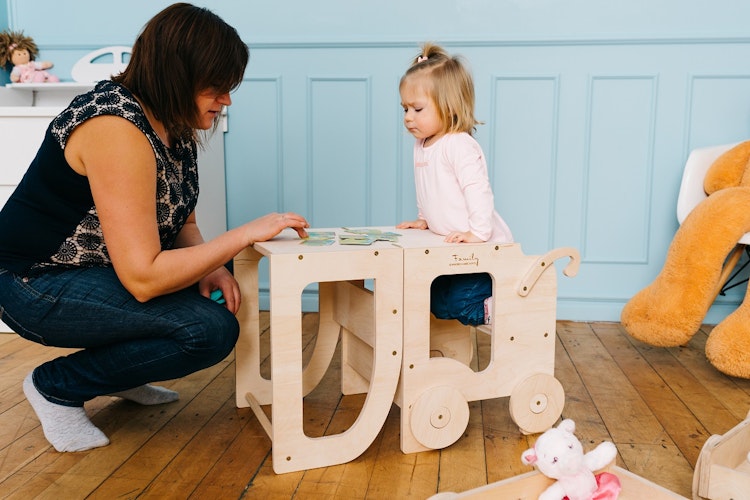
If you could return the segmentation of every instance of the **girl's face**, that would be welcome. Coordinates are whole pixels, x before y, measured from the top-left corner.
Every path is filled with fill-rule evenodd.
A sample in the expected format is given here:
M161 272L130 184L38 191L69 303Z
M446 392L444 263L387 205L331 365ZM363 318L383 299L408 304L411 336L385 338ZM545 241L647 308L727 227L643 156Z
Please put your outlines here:
M229 92L222 94L209 89L199 93L196 99L196 105L199 111L200 119L200 123L199 128L206 130L210 129L214 126L214 121L218 118L224 106L230 106L232 102Z
M408 131L417 139L425 139L424 144L432 143L443 135L443 126L437 109L432 99L427 92L423 81L419 78L412 77L405 79L400 89L401 101L404 112L404 124Z

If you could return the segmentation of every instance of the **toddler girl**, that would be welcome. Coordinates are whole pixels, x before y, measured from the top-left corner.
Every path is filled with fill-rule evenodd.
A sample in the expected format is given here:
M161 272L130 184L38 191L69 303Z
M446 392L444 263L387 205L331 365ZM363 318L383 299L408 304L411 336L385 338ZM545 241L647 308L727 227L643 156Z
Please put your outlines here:
M474 115L474 91L472 77L459 58L450 56L439 46L427 42L400 81L399 89L404 113L404 125L416 139L414 147L414 166L418 219L400 223L397 228L427 229L444 236L446 242L490 242L507 243L513 241L510 229L494 208L494 197L489 181L486 163L481 147L472 135L478 122ZM431 311L439 319L457 319L465 325L489 324L491 320L492 297L492 279L488 273L441 275L433 281L431 288Z

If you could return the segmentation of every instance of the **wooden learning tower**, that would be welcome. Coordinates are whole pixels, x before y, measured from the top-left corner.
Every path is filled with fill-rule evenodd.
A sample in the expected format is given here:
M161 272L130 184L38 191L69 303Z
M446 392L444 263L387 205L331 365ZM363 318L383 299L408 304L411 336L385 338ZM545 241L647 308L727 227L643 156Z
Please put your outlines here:
M560 417L564 403L564 390L554 375L557 287L554 260L569 256L571 260L564 273L573 277L578 271L579 257L576 250L568 248L556 249L542 256L524 256L518 244L504 245L484 244L479 245L404 248L404 324L402 370L395 400L401 410L401 448L404 453L443 448L457 441L467 428L469 417L469 402L508 396L511 416L522 432L530 434L546 430ZM469 367L473 350L470 328L454 320L439 320L430 314L430 284L441 274L488 272L493 278L493 313L491 325L479 327L478 331L491 335L491 357L488 365L478 373Z
M241 332L236 351L237 375L237 406L250 406L273 441L273 469L278 473L327 466L352 460L366 450L378 434L394 401L400 408L401 450L405 453L448 447L462 436L469 422L469 402L509 396L511 417L523 433L540 433L553 425L561 415L564 403L564 389L554 376L557 286L555 259L570 258L563 274L574 277L581 262L578 252L571 248L557 248L541 256L524 256L519 244L450 244L428 231L405 230L397 244L378 243L370 247L301 247L297 238L288 235L247 249L235 259L235 272L243 292L243 306L239 314ZM491 336L490 360L479 372L469 367L473 353L472 328L453 320L437 320L430 312L430 285L437 276L463 273L489 273L493 280L493 324L476 329ZM318 385L341 341L341 390L343 394L368 394L357 421L342 434L311 439L302 432L302 398ZM262 257L269 257L271 305L271 380L261 377L257 293L257 266ZM309 283L319 283L320 324L311 360L303 368L300 351L300 294ZM272 404L272 419L268 418L261 405Z

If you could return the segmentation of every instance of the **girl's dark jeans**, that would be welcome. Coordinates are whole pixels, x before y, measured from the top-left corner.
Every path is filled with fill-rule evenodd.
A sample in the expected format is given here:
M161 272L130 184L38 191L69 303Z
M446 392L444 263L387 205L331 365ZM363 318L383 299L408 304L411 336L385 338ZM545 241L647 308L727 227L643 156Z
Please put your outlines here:
M458 319L462 324L475 326L484 324L484 300L492 295L492 277L487 273L441 275L434 280L431 286L431 311L438 319Z

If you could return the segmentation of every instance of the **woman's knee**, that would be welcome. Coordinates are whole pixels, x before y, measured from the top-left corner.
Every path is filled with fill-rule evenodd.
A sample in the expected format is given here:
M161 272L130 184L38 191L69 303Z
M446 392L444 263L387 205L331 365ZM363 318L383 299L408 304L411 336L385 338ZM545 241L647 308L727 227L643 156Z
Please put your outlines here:
M208 358L217 362L229 355L236 343L239 335L239 323L235 316L223 307L218 307L211 303L209 307L203 308L195 313L194 320L189 322L184 329L187 336L183 343L183 348L193 355L203 358Z

